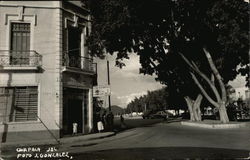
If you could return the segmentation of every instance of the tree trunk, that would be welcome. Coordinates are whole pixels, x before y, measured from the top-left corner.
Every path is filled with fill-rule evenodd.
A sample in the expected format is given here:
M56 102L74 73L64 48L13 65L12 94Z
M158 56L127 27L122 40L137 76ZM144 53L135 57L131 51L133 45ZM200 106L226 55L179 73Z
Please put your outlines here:
M192 100L188 97L185 97L185 99L187 103L188 108L190 116L190 119L191 121L195 121L195 118L193 108L193 104Z
M201 121L201 115L200 106L202 98L202 96L203 95L199 94L196 99L195 101L188 97L185 97L185 99L187 103L190 115L190 120L193 121Z
M196 99L193 105L193 110L195 110L196 115L196 119L197 121L201 121L201 113L200 106L202 99L203 98L201 94L199 94Z
M227 113L226 107L224 102L223 101L220 105L219 109L220 121L223 123L228 123L229 121L229 119Z
M199 117L198 116L199 119L197 120L201 121L202 119L200 107L200 104L197 109L197 110Z
M227 100L225 85L221 76L217 69L209 52L204 47L203 50L208 61L210 67L212 71L210 80L204 73L200 71L199 67L193 62L188 60L184 55L180 53L181 56L184 60L190 67L193 71L194 71L206 81L212 90L215 95L217 101L213 100L211 96L209 96L207 92L199 81L195 74L192 72L190 72L192 78L201 91L202 93L211 104L217 108L218 108L220 116L220 119L222 123L226 123L229 122L229 121L226 109L225 104ZM215 77L217 80L219 84L219 89L215 86ZM220 88L221 92L221 96L219 93L219 90Z
M221 91L221 101L218 101L218 105L220 106L218 106L220 117L220 119L222 123L227 123L229 122L229 118L228 117L226 108L227 96L226 92L225 85L223 82L223 80L215 65L211 56L208 50L205 49L207 48L203 48L203 50L206 56L209 63L211 69L214 75L218 81Z
M200 106L199 105L194 103L193 105L193 109L195 120L196 121L201 121L201 117Z

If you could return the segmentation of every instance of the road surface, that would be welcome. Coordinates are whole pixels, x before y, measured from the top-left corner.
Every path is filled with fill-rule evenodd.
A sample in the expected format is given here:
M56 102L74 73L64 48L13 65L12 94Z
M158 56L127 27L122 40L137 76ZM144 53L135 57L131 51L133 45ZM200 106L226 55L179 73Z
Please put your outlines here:
M119 133L115 136L98 140L94 140L87 144L83 142L78 142L62 148L68 151L75 159L88 160L137 160L146 159L150 160L165 159L189 158L214 159L230 158L239 159L250 157L250 127L235 129L208 129L185 126L183 126L178 122L173 122L171 123L159 123L154 125L132 129Z

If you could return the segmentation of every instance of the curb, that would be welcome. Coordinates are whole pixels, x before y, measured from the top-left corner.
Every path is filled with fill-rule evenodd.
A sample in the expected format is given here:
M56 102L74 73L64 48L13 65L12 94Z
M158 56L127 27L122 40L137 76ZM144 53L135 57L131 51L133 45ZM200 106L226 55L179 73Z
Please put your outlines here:
M84 141L82 140L86 141L98 139L100 139L113 136L117 134L114 132L106 132L102 133L98 133L86 135L83 136L73 137L62 139L64 138L60 139L60 143L63 144L72 143L78 141Z
M246 127L247 125L246 123L242 123L228 124L205 124L194 122L181 122L181 125L196 127L204 128L213 129L228 129L239 128Z
M2 148L6 149L5 148L19 147L34 146L38 146L53 145L59 145L58 142L57 143L54 139L50 139L50 140L37 141L23 142L10 142L4 143L2 144Z
M16 159L16 148L20 147L20 148L24 147L37 146L42 148L43 147L49 146L52 145L58 145L58 147L61 147L65 145L79 141L90 142L91 140L95 140L113 136L117 134L114 132L106 132L102 133L97 133L93 134L85 135L80 136L63 138L59 139L60 143L59 145L55 140L38 141L28 142L21 144L23 142L15 143L10 143L2 144L1 149L5 149L3 151L7 151L8 153L3 154L3 152L1 153L0 158L0 160L1 160L1 158L6 159Z
M21 142L16 142L2 143L1 149L9 149L15 147L36 146L40 146L57 145L63 145L68 143L72 143L78 141L87 141L91 140L100 139L113 136L117 134L114 132L105 132L103 133L98 133L86 135L77 136L75 137L71 137L63 138L59 139L59 144L56 140L52 139L39 141Z

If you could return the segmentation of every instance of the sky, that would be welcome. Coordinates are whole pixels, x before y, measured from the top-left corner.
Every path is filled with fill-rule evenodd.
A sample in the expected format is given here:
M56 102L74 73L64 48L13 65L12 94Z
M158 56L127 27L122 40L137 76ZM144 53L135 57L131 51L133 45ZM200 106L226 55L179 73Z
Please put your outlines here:
M129 60L124 60L126 66L121 69L120 68L115 66L115 56L108 56L106 59L102 60L97 60L98 66L98 85L107 85L107 60L109 60L110 71L111 103L113 105L117 105L123 108L126 108L127 104L131 101L136 97L139 97L146 94L148 90L149 91L155 90L159 89L163 87L160 83L155 81L155 77L147 75L139 74L140 63L139 62L139 57L135 54L131 54ZM104 102L104 104L107 103L107 97Z
M240 97L244 99L246 98L245 95L245 91L248 89L244 86L246 85L246 80L245 82L246 77L241 76L237 76L235 80L229 82L229 85L233 86L234 89L235 87L236 93L236 98L239 98Z
M123 108L126 108L127 104L135 98L147 94L147 91L157 90L165 86L156 81L154 76L139 74L140 63L139 62L139 57L135 54L131 54L129 60L124 60L126 66L121 69L115 66L115 56L108 56L103 60L97 59L98 67L98 85L108 85L107 78L107 59L109 62L110 70L111 104L113 105L117 105ZM245 84L245 77L239 76L233 81L229 82L229 84L236 88L237 96L241 95L244 99L245 89L246 91ZM104 100L104 106L108 107L108 101L107 96Z

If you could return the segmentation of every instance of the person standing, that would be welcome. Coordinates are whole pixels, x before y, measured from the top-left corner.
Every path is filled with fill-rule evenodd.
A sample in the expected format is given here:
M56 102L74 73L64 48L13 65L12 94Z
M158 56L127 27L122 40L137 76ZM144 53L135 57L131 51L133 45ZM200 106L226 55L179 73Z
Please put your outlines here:
M120 121L121 127L122 129L126 128L126 124L125 126L123 115L121 113L120 117Z
M101 118L102 124L103 122L104 129L106 129L107 125L107 123L106 118L107 120L106 110L105 110L102 115Z
M107 116L106 123L107 121L107 129L108 131L112 131L113 129L113 124L114 116L112 112L110 111Z
M100 116L101 115L97 116L97 128L99 133L103 131L104 130L104 126Z
M112 132L113 130L114 120L114 116L112 112L110 112L110 128Z

